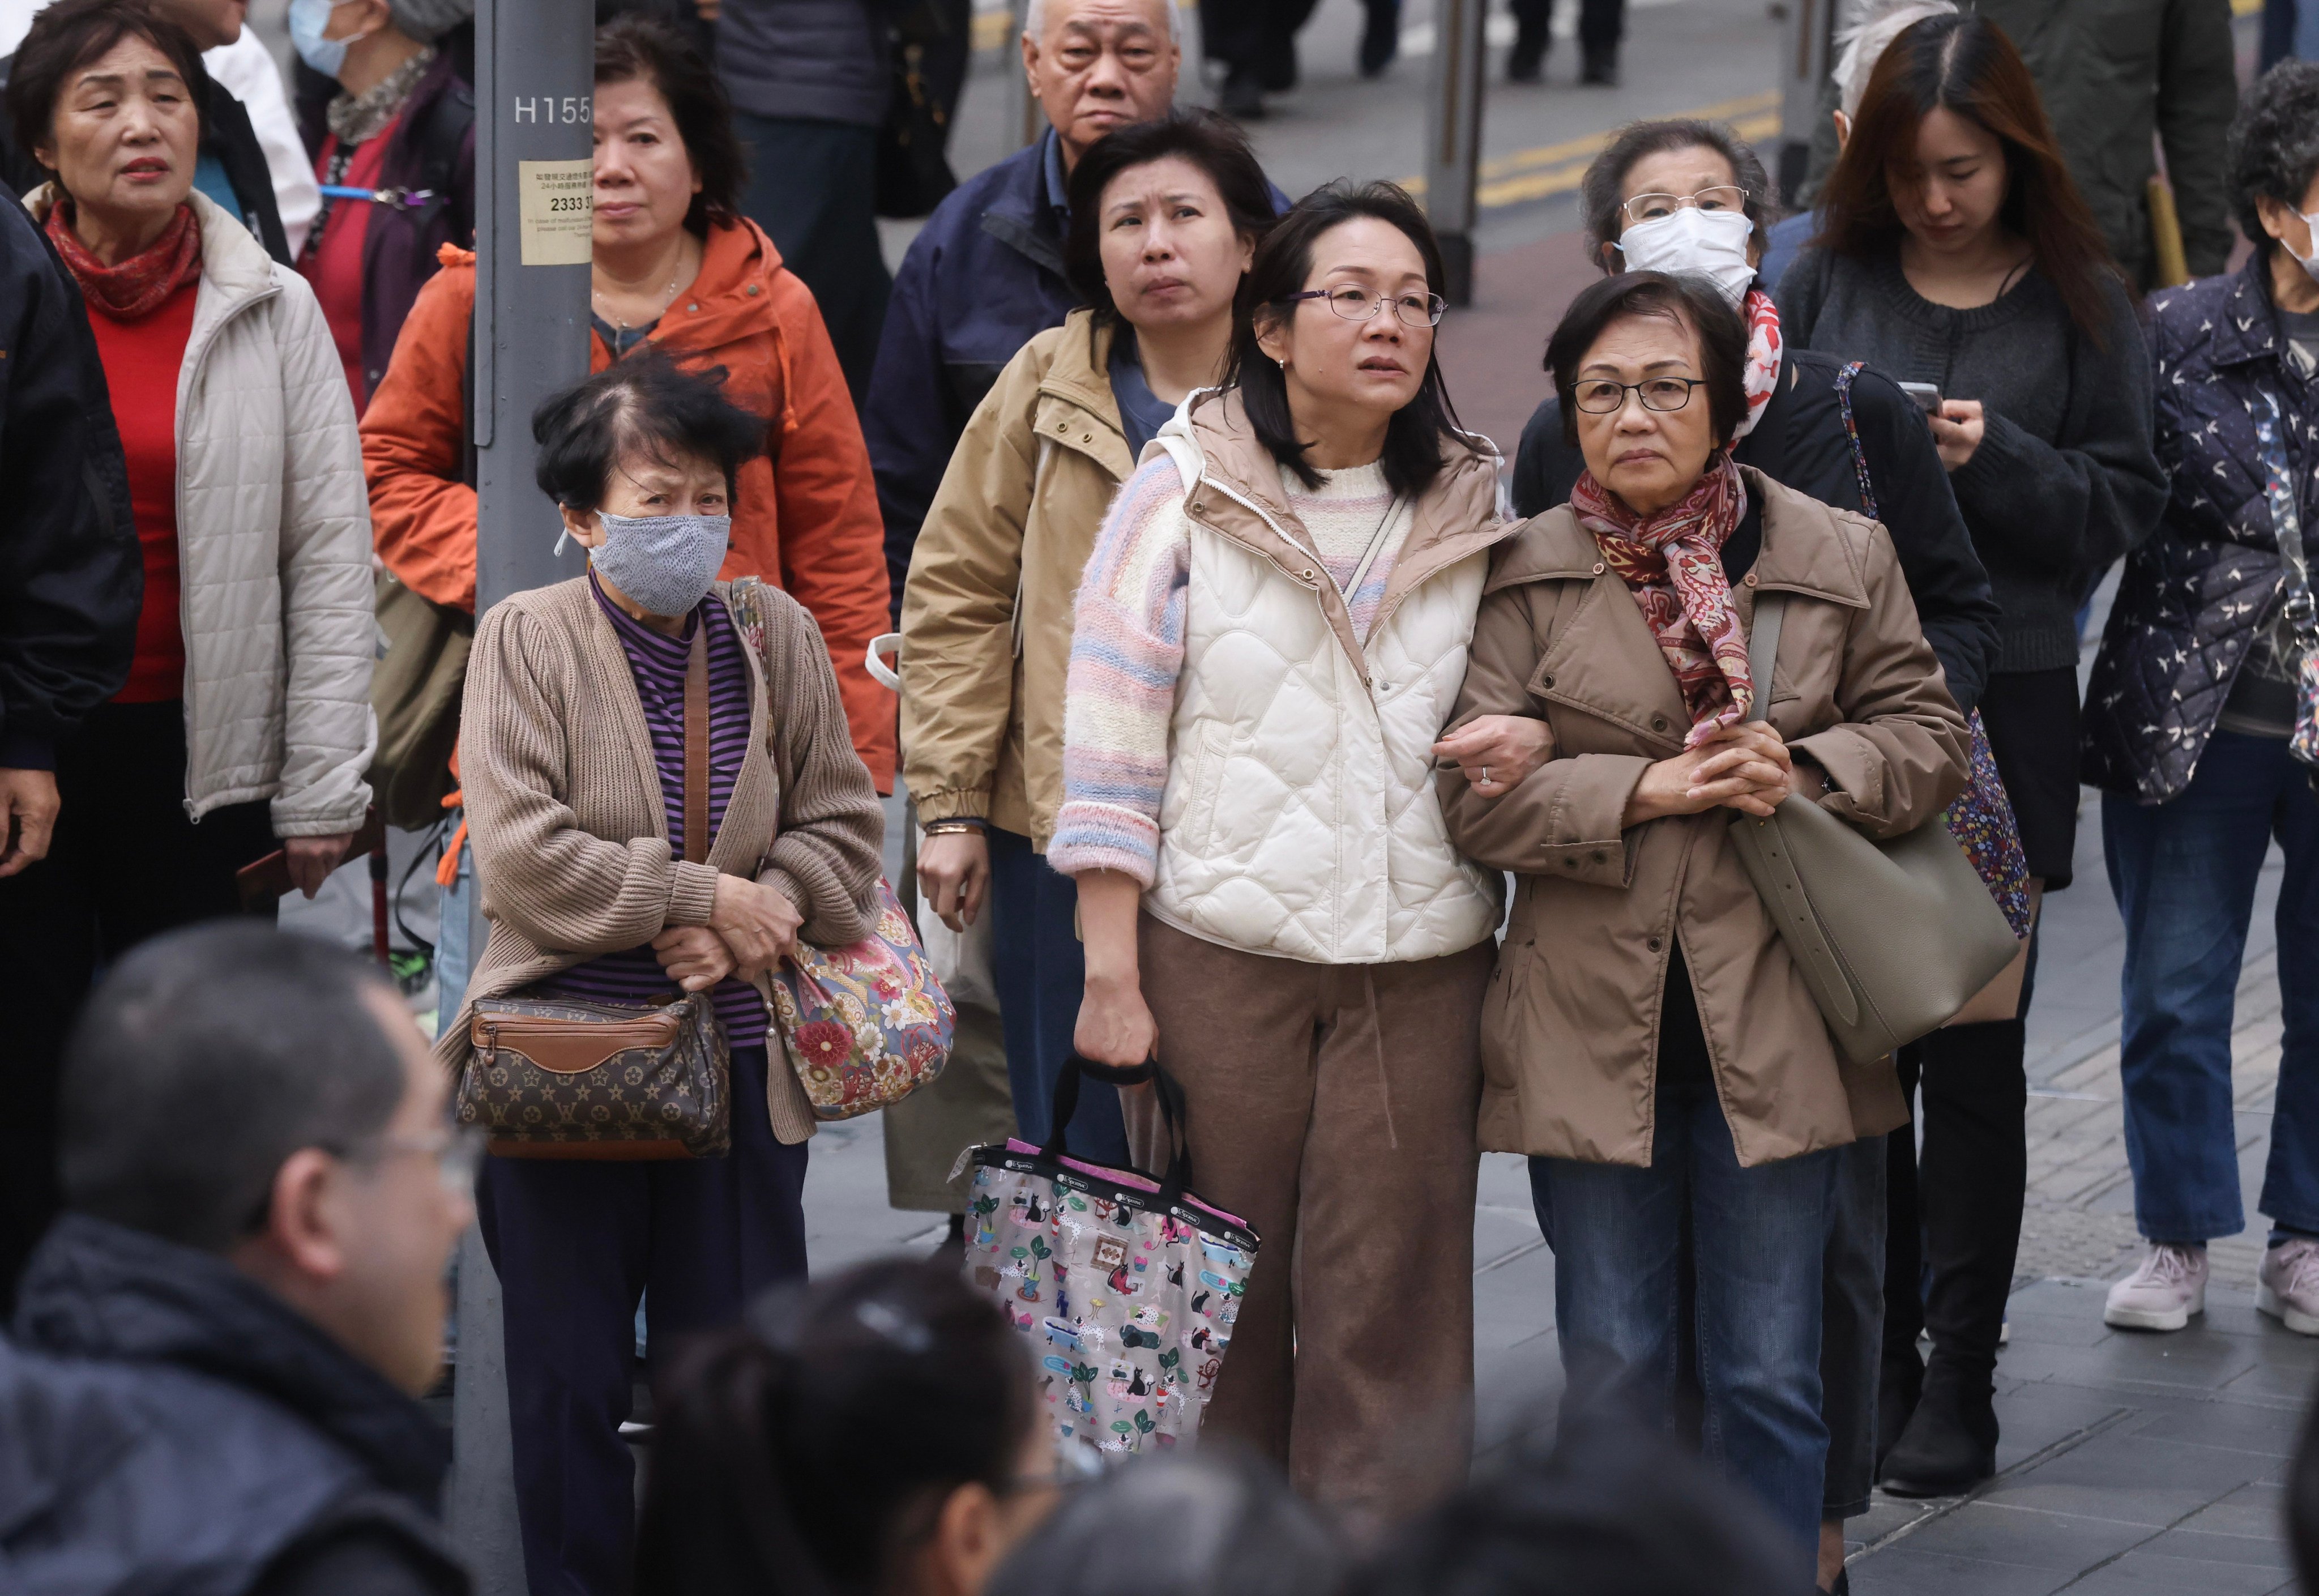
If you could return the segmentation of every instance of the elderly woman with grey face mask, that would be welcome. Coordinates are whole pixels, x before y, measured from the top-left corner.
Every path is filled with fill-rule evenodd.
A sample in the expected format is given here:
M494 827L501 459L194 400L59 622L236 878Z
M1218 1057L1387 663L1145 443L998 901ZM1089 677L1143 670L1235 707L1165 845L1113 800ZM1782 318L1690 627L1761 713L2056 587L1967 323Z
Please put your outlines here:
M1742 310L1748 333L1748 404L1732 458L1824 503L1881 518L1951 693L1969 714L1995 651L1997 608L1920 410L1893 381L1872 370L1852 368L1842 352L1797 349L1783 339L1778 311L1755 270L1763 255L1765 173L1755 152L1722 124L1678 120L1632 124L1592 165L1583 184L1591 235L1606 274L1646 268L1704 276ZM1881 1340L1886 1142L1871 1136L1840 1150L1839 1191L1828 1247L1823 1381L1831 1440L1821 1577L1831 1585L1841 1569L1842 1520L1866 1510L1879 1455L1874 1429ZM1532 516L1566 501L1586 465L1580 448L1566 438L1559 399L1549 392L1524 431L1511 482L1516 510Z
M812 1115L782 1049L767 1050L768 972L802 940L830 947L858 942L871 924L884 817L854 747L819 630L795 600L761 586L751 604L715 578L726 554L737 473L762 445L764 421L725 397L719 371L686 371L664 353L645 349L548 401L536 419L539 482L591 558L587 575L511 597L479 618L463 708L461 753L469 827L491 936L437 1056L454 1073L474 1068L470 1025L478 1001L519 996L645 1008L705 991L729 1050L730 1152L661 1160L490 1157L478 1184L478 1217L502 1286L518 1507L533 1589L626 1591L634 1525L633 1463L618 1429L630 1411L636 1305L644 1295L654 1354L695 1331L731 1322L757 1291L806 1272L800 1196ZM703 657L706 791L687 797L686 747L695 652ZM688 849L688 807L708 823Z

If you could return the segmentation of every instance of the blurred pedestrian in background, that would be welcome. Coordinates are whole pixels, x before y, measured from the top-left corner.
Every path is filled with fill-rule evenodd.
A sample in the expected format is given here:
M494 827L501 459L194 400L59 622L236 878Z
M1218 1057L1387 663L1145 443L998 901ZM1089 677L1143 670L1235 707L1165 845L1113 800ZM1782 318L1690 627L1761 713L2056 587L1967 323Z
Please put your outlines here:
M248 111L227 86L205 76L197 90L201 140L194 172L194 186L254 235L269 256L285 266L296 259L284 229L268 158ZM153 9L183 30L202 53L233 44L242 36L246 0L158 0ZM27 194L50 176L13 125L0 125L0 174L20 195ZM4 89L14 68L14 58L0 61L0 87Z
M1156 1056L1186 1092L1188 1151L1203 1198L1244 1219L1264 1241L1204 1424L1285 1465L1300 1492L1365 1522L1399 1516L1462 1480L1470 1454L1473 1363L1471 1253L1479 1018L1500 910L1496 878L1458 856L1443 827L1432 775L1493 546L1514 530L1497 517L1495 448L1458 428L1435 356L1442 266L1424 213L1395 186L1331 185L1301 200L1263 239L1244 286L1227 387L1197 394L1160 429L1158 452L1122 487L1090 554L1077 600L1063 727L1062 798L1047 862L1076 880L1087 978L1074 1046L1090 1059L1125 1066ZM1511 784L1546 751L1531 723L1481 729L1456 755L1486 785Z
M1270 188L1244 138L1214 113L1187 112L1125 128L1098 141L1075 167L1066 255L1074 284L1091 306L1031 340L974 412L917 541L903 614L903 740L913 797L927 834L917 856L924 903L958 932L989 908L1015 1124L1027 1140L1045 1141L1053 1090L1069 1054L1086 984L1074 884L1044 861L1064 798L1064 688L1071 656L1073 598L1107 509L1143 448L1193 390L1215 386L1227 365L1239 291L1257 243L1273 222ZM1083 1094L1069 1144L1077 1156L1115 1167L1130 1161L1114 1092Z
M1999 611L1920 410L1888 377L1788 342L1764 277L1751 269L1761 250L1768 179L1755 153L1722 124L1678 120L1631 124L1595 159L1581 185L1591 239L1606 272L1633 265L1704 275L1741 308L1748 328L1748 364L1764 395L1742 423L1732 458L1822 502L1882 519L1952 699L1969 715L1996 650ZM1839 1150L1823 1278L1822 1412L1830 1434L1820 1573L1831 1584L1841 1568L1842 1521L1868 1510L1876 1470L1876 1405L1882 1331L1886 1164L1885 1138L1864 1132ZM1586 465L1583 450L1566 438L1559 397L1549 393L1526 428L1511 486L1516 513L1533 516L1566 501ZM1531 1160L1531 1180L1541 1227L1552 1233L1547 1161Z
M1778 298L1785 332L1798 342L1869 360L1891 376L1937 389L1933 436L2002 613L1997 654L1978 705L2021 834L2033 889L2061 890L2072 876L2077 811L2077 604L2093 575L2147 535L2165 502L2164 477L2151 452L2148 361L2127 290L2066 169L2023 59L2000 29L1979 17L1937 16L1899 34L1873 68L1849 140L1822 200L1822 231L1783 276ZM1888 1489L1935 1496L1964 1490L1994 1472L1993 1368L2017 1252L2026 1179L2024 1021L2034 988L2035 942L2015 1018L1936 1030L1903 1057L1903 1086L1913 1096L1922 1068L1921 1178L1903 1141L1891 1145L1883 1392L1878 1403ZM1932 1333L1928 1371L1915 1348L1919 1323Z
M2319 799L2288 739L2318 737L2296 696L2313 628L2307 552L2319 543L2319 63L2285 61L2254 88L2232 134L2232 203L2256 251L2239 271L2157 295L2152 322L2157 453L2172 491L2156 534L2130 554L2088 691L2083 776L2101 789L2105 857L2126 933L2121 1064L2137 1225L2151 1249L2143 1266L2109 1294L2108 1323L2176 1330L2205 1308L2207 1240L2242 1231L2241 1159L2232 1088L2233 1004L2259 877L2274 838L2286 855L2276 912L2279 988L2287 1016L2260 1211L2274 1222L2260 1272L2258 1306L2304 1335L2319 1332Z
M988 1299L943 1265L894 1260L861 1265L817 1283L767 1294L750 1304L745 1326L699 1345L660 1381L636 1569L636 1596L752 1596L794 1589L898 1596L979 1596L996 1564L1051 1510L1056 1500L1054 1446L1020 1338Z
M111 968L74 1032L63 1079L62 1173L68 1206L25 1272L12 1342L0 1340L0 1469L10 1482L7 1572L11 1590L263 1591L266 1596L463 1596L469 1584L437 1521L450 1447L442 1425L413 1400L433 1387L442 1365L447 1263L469 1222L476 1143L447 1123L446 1082L391 979L350 952L252 924L185 929L143 944Z
M891 93L888 32L891 0L724 0L703 8L716 28L715 65L732 104L734 126L747 155L738 210L764 230L818 303L855 403L866 396L892 284L876 227L877 149Z
M1179 14L1173 0L1033 0L1021 42L1024 68L1050 125L1035 142L962 183L934 212L912 243L897 276L862 422L877 478L896 626L914 543L969 419L1010 361L1034 333L1060 324L1078 300L1066 279L1063 244L1069 223L1069 174L1092 143L1117 127L1159 116L1173 104L1181 59Z
M472 90L433 41L473 16L473 0L293 0L290 32L302 61L339 83L340 91L302 131L320 185L366 191L371 199L343 193L326 194L300 263L329 320L358 418L384 374L418 290L438 271L442 245L472 246L474 230L474 106Z
M1830 1433L1821 1413L1821 1285L1841 1147L1893 1128L1900 1114L1889 1062L1856 1069L1841 1060L1728 837L1729 810L1761 816L1798 793L1878 838L1899 836L1935 816L1964 789L1967 734L1924 636L1889 540L1728 455L1761 380L1748 366L1746 330L1728 302L1701 275L1629 271L1583 291L1548 347L1563 416L1588 465L1566 508L1532 519L1494 560L1453 726L1475 715L1544 716L1557 756L1502 798L1442 776L1443 807L1453 843L1484 868L1514 871L1516 894L1485 1035L1481 1145L1540 1158L1550 1208L1558 1329L1574 1411L1607 1391L1622 1393L1652 1424L1667 1423L1676 1375L1679 1277L1688 1210L1705 1447L1724 1473L1756 1491L1808 1561L1820 1538ZM1785 594L1782 689L1755 677L1746 641L1763 592ZM1543 699L1541 660L1564 665Z
M1618 81L1618 52L1624 32L1626 0L1579 0L1577 34L1582 53L1577 82L1583 86L1615 86ZM1544 81L1544 67L1551 47L1551 0L1508 0L1519 31L1506 59L1507 81L1517 84L1538 84Z
M16 138L56 178L25 198L84 295L126 462L130 508L140 549L144 587L128 681L54 749L60 815L49 857L8 883L0 981L17 1056L33 1077L53 1072L63 1034L97 967L160 930L242 909L235 873L280 846L293 882L311 897L339 861L366 814L373 730L367 694L374 651L367 524L353 419L326 325L307 284L194 186L205 77L191 38L140 0L60 0L37 16L16 57L6 101Z
M290 257L297 259L321 206L311 157L303 145L281 70L265 40L253 29L242 25L230 42L204 49L202 59L214 83L241 102L266 163ZM241 0L230 0L238 23L246 8Z
M1129 1460L1071 1491L1046 1522L1024 1540L985 1585L986 1596L1079 1596L1096 1591L1141 1596L1340 1596L1348 1558L1337 1530L1286 1487L1273 1465L1227 1445L1205 1446L1190 1454L1159 1452Z
M813 1117L784 1050L767 1050L768 973L801 939L835 948L861 940L872 921L884 816L848 736L837 683L813 619L791 597L763 590L762 645L745 639L717 573L752 460L765 448L765 419L734 403L716 371L687 370L657 348L617 363L544 404L535 419L539 484L591 558L588 575L515 595L479 618L460 733L465 802L491 937L436 1048L454 1078L471 1063L470 1017L477 1000L536 991L632 1006L708 991L730 1050L731 1152L722 1157L648 1162L492 1156L478 1189L480 1225L501 1285L517 1499L530 1587L541 1596L605 1596L627 1589L633 1543L633 1463L618 1428L630 1413L636 1306L646 1294L650 1348L659 1357L686 1334L734 1323L751 1294L806 1271L801 1192ZM697 643L706 652L708 844L703 863L684 857L687 656Z
M136 643L144 574L118 433L106 400L104 370L79 289L23 207L0 190L0 343L19 361L0 399L0 477L14 487L0 501L0 962L16 958L22 938L47 934L28 914L39 893L11 880L48 856L59 817L58 754L86 717L126 683ZM63 1014L20 1015L0 1063L0 1323L5 1321L18 1270L57 1204L54 1161L55 1067Z
M867 675L865 647L889 623L874 483L841 372L812 295L761 230L736 212L744 160L713 71L668 23L630 14L600 29L595 57L595 200L590 363L596 371L647 345L726 371L728 391L764 420L763 449L743 464L725 576L756 574L786 589L815 616L840 683L853 743L880 789L891 786L895 699ZM454 250L448 266L421 290L362 428L379 559L396 577L433 603L472 613L474 601L476 498L467 449L467 365L475 285L473 255ZM454 816L442 915L447 924L467 914L474 886ZM465 970L452 960L438 971L444 1014L455 1012Z

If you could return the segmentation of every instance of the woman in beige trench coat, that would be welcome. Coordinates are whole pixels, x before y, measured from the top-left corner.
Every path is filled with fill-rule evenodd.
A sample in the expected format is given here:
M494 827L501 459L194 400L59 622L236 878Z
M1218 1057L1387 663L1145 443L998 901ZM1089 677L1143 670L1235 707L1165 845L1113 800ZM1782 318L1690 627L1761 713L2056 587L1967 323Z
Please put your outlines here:
M1726 834L1734 812L1760 815L1800 791L1876 838L1902 834L1935 816L1965 785L1966 726L1944 686L1884 530L1732 464L1727 448L1751 401L1746 334L1734 311L1702 281L1630 272L1593 285L1572 305L1548 350L1564 415L1589 466L1567 505L1534 519L1495 554L1455 721L1493 712L1544 718L1556 756L1502 797L1489 798L1448 772L1439 785L1451 838L1472 859L1514 873L1514 906L1483 1015L1482 1148L1536 1156L1556 1214L1557 1319L1572 1393L1615 1393L1663 1420L1674 1372L1679 1240L1687 1207L1696 1239L1699 1357L1710 1456L1755 1489L1795 1536L1800 1561L1817 1544L1827 1433L1818 1409L1819 1271L1833 1149L1903 1117L1888 1063L1855 1072L1844 1064ZM1775 683L1751 681L1746 645L1758 592L1787 595Z

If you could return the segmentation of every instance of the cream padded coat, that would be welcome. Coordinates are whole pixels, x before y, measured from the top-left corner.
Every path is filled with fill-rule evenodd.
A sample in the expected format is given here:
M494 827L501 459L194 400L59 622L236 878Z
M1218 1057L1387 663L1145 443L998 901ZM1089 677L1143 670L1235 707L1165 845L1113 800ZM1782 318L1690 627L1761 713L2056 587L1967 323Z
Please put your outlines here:
M353 407L336 347L310 285L298 274L274 262L241 224L197 192L189 196L202 228L202 279L176 395L177 510L186 665L184 701L189 753L184 803L194 819L222 806L266 798L277 836L327 835L357 829L372 798L365 776L376 743L368 690L375 647L369 516ZM56 194L50 184L26 196L26 204L43 223Z

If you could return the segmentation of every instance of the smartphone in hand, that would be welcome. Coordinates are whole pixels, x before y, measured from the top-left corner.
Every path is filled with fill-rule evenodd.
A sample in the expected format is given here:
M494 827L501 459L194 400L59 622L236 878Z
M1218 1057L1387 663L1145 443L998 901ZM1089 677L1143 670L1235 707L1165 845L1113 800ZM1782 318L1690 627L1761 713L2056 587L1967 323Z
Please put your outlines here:
M1944 399L1938 385L1926 383L1901 382L1897 386L1914 401L1919 409L1928 415L1939 415Z

